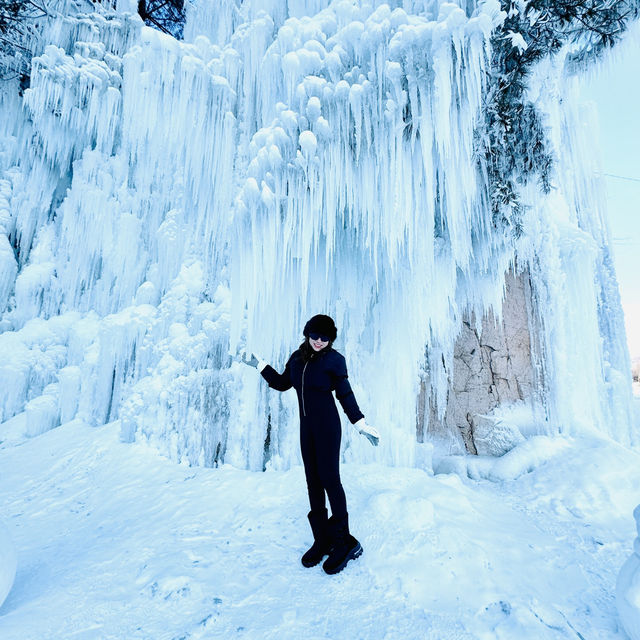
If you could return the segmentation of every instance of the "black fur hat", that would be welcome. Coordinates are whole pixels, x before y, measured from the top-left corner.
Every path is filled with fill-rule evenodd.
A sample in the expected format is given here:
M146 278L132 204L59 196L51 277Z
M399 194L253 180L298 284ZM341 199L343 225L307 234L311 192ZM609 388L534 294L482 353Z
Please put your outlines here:
M328 336L331 342L335 341L337 334L337 329L332 318L326 315L319 314L312 317L305 325L303 332L305 337L309 337L309 334L315 332Z

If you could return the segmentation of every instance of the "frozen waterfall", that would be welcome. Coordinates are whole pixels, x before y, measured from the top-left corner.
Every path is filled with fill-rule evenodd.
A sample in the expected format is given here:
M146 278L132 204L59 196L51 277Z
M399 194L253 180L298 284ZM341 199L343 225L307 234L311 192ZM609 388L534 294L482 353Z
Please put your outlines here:
M64 10L33 62L29 88L20 97L16 83L4 86L0 108L0 441L36 435L76 417L95 425L119 419L123 440L145 439L178 461L209 466L223 462L250 469L285 468L299 460L295 394L277 394L235 357L240 349L252 349L279 369L301 341L304 321L315 313L330 313L340 330L336 347L346 356L352 385L365 416L382 434L376 451L344 429L344 458L364 462L376 459L392 465L428 465L433 445L440 453L464 453L473 441L473 417L513 403L530 406L537 431L571 433L595 428L628 445L639 441L631 415L630 366L613 266L589 113L578 102L561 54L538 65L529 85L530 97L543 114L557 163L549 195L532 184L522 185L523 231L517 239L492 225L485 168L474 152L474 137L482 109L491 33L505 18L498 2L291 0L224 2L190 4L183 43L145 26L135 13L98 8L92 13Z

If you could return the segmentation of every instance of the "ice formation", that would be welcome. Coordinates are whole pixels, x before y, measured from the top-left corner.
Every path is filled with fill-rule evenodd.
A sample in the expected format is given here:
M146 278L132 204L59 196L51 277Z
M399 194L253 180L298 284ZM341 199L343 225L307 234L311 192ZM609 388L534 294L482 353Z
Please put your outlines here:
M602 184L598 178L589 122L559 55L538 66L530 85L531 98L546 117L550 141L558 161L551 194L545 195L534 185L522 186L523 234L516 240L493 227L482 170L472 144L482 103L491 32L505 19L498 2L379 1L252 1L190 4L183 43L143 25L130 3L83 14L61 0L62 12L33 61L30 85L23 97L9 84L0 98L0 350L0 441L35 435L77 416L93 425L120 419L123 440L144 438L175 459L190 464L229 463L250 469L285 468L298 460L296 403L293 394L276 394L233 356L242 348L251 349L279 368L301 340L303 321L317 312L332 314L340 331L336 347L345 354L353 387L367 420L381 432L381 446L375 451L345 429L345 457L362 462L376 458L392 465L421 465L429 438L449 453L463 453L466 445L456 427L443 429L459 335L464 321L477 332L489 317L499 326L507 272L526 281L529 361L536 390L522 399L540 410L540 435L596 429L626 444L637 442L631 411L630 367L604 215Z
M632 640L640 640L640 504L634 511L638 536L634 543L634 552L623 566L618 577L616 587L616 599L618 611L625 630Z

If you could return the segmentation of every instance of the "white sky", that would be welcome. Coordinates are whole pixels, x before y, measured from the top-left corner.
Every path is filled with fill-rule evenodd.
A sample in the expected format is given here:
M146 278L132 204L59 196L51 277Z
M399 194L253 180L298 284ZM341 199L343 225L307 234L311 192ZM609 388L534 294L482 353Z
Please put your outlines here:
M622 43L617 46L604 62L595 69L585 80L582 93L586 99L595 101L598 112L603 171L606 175L608 214L611 231L614 257L627 330L627 335L631 358L640 357L640 279L638 275L640 261L640 25L636 24Z

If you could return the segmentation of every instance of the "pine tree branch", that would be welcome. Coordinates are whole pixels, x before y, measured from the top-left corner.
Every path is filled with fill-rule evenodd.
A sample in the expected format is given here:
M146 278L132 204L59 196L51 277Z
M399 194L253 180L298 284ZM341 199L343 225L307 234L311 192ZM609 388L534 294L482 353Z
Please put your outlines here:
M154 18L152 15L147 14L145 18L147 20L148 20L158 27L160 30L167 34L171 35L171 32Z
M0 41L4 42L12 47L15 47L22 50L27 53L31 53L29 49L21 45L16 42L9 39L4 36L0 35Z

